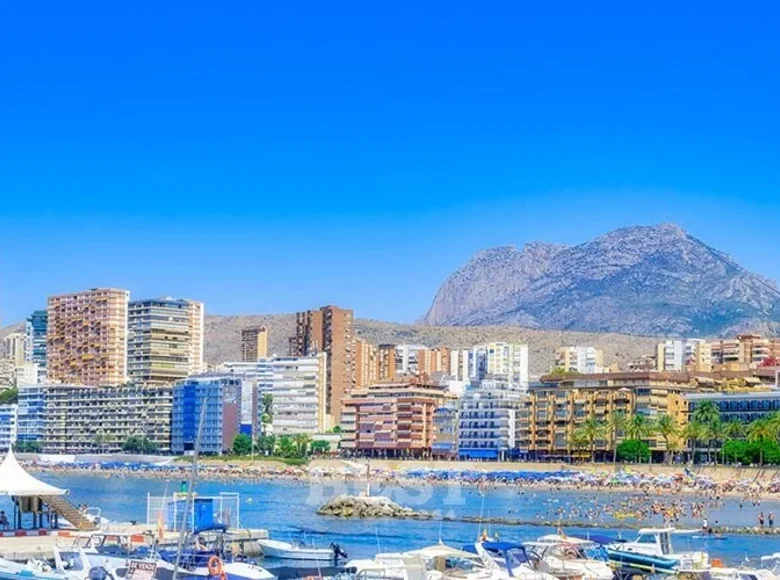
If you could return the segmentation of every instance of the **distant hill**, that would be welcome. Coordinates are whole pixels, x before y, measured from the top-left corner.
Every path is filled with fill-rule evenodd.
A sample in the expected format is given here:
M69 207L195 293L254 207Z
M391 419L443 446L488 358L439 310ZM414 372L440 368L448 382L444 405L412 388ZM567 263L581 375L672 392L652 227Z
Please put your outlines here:
M748 330L769 334L780 333L780 293L775 283L745 269L725 254L709 246L672 224L622 228L580 245L572 247L534 242L519 250L514 247L488 249L477 254L443 283L421 323L436 326L518 325L523 327L601 332L619 332L644 335L703 336L729 335Z

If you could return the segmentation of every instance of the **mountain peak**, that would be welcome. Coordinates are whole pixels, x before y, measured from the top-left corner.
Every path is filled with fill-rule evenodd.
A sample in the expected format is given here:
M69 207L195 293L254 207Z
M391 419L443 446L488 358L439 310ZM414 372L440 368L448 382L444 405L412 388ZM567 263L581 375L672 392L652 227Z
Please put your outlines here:
M480 252L445 281L422 321L429 324L454 325L516 324L533 327L604 332L626 332L635 334L694 335L714 335L756 327L780 329L780 293L774 284L746 270L726 255L692 236L675 223L620 228L573 247L531 241L520 250L512 246Z

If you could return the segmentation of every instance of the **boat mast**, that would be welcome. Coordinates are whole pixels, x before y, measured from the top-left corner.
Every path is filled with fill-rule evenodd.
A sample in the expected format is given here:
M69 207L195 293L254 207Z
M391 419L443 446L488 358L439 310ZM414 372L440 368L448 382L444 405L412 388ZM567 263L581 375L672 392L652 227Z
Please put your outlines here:
M199 422L198 430L194 448L192 468L188 484L187 494L185 500L185 508L178 541L178 545L174 567L172 580L178 580L178 577L187 525L188 514L192 508L194 515L193 502L193 495L195 482L197 475L197 470L202 434L207 408L207 401L204 396ZM194 518L193 516L193 533L194 531Z

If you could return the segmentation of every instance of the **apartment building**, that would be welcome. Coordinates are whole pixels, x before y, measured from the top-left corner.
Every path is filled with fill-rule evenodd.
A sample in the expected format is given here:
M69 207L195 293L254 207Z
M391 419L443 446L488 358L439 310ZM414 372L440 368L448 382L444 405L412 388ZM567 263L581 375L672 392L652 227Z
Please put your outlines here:
M657 345L655 359L657 371L679 371L712 372L712 350L709 342L698 339L688 339L686 340L667 340Z
M14 404L5 404L0 406L0 452L6 452L17 442L17 419L18 405Z
M52 382L95 386L124 384L127 379L127 328L129 291L107 288L96 288L86 291L49 297L48 302L47 365L47 377Z
M469 381L471 377L471 369L473 365L473 353L472 349L452 349L450 352L450 366L449 375L459 381Z
M334 424L340 424L342 401L355 388L355 365L353 319L353 311L332 306L325 306L316 311L299 312L296 316L296 335L290 338L290 356L313 356L320 352L325 352L327 356L327 364L325 413L333 418Z
M737 421L743 423L749 423L775 412L780 412L780 391L772 390L770 391L746 392L715 392L686 394L684 398L687 405L686 414L690 418L698 407L705 402L712 402L717 407L722 422Z
M641 414L652 418L664 413L675 417L681 425L685 423L687 406L683 396L692 393L699 387L694 376L688 373L672 373L652 371L598 374L559 378L542 376L542 384L529 387L528 398L524 408L520 413L518 442L521 452L533 458L569 456L571 435L590 416L605 424L611 414L622 413L629 415ZM648 441L651 451L660 459L666 449L663 437L655 436ZM596 442L596 452L603 455L612 450L616 442L606 437ZM617 444L623 439L618 437Z
M327 355L321 352L314 356L302 357L278 357L269 359L271 372L270 392L273 396L273 434L278 435L315 434L324 432L333 427L332 422L326 411L327 383Z
M268 357L268 329L264 326L254 327L241 330L241 360L244 362L254 362Z
M517 457L519 452L517 444L518 412L524 407L526 396L522 388L502 378L497 379L487 378L467 388L461 400L458 431L458 456L464 460L484 459L495 460L503 460Z
M470 379L481 381L488 376L497 377L504 377L515 386L528 387L529 363L528 345L499 342L495 342L473 347L473 354L471 358Z
M45 394L47 387L40 384L34 384L20 386L18 392L17 429L17 440L21 442L42 442L44 435L45 405L46 399Z
M20 389L20 412L24 404L25 422L23 433L26 440L35 440L35 421L40 425L41 413L43 429L40 441L46 453L73 454L94 452L113 453L121 452L123 444L131 437L148 438L163 454L170 451L171 429L172 391L170 387L149 387L133 385L92 387L88 386L56 384Z
M42 383L46 381L47 367L47 347L48 313L46 310L35 310L26 321L25 330L27 341L26 362L36 364L38 370L37 383Z
M449 374L451 365L450 358L451 349L444 347L436 347L434 348L426 348L418 351L418 374L423 375L431 376L435 373L440 373Z
M10 361L17 367L23 365L26 359L27 343L27 337L25 333L18 333L14 332L7 335L2 341L2 355L0 358Z
M765 338L755 334L741 334L734 338L717 340L710 343L713 367L714 370L724 370L735 371L746 370L760 366L769 358L780 359L780 338Z
M231 449L234 439L241 431L242 382L240 378L229 374L205 373L178 382L173 388L171 432L171 451L176 454L192 453L195 449L203 406L206 408L200 445L200 452L204 454L219 455Z
M604 358L603 351L591 346L564 346L555 350L555 367L571 373L587 374L600 373L608 371L604 366Z
M195 301L166 297L129 302L128 310L128 375L131 382L142 385L155 386L170 385L189 376L199 374L203 367L203 304Z
M408 456L421 457L430 455L434 442L435 433L433 425L434 412L449 398L444 386L427 384L414 377L401 381L379 382L362 391L355 391L344 402L342 421L343 436L341 448L363 455L397 457Z
M458 451L458 430L460 411L460 402L453 399L445 400L444 404L434 410L433 421L433 429L434 433L431 451L432 455L441 458L453 458L457 457Z
M379 360L378 347L365 340L359 338L355 340L355 389L361 389L378 381L379 365Z
M377 381L383 381L395 379L396 369L396 347L392 344L380 344L377 351L378 361L378 373Z

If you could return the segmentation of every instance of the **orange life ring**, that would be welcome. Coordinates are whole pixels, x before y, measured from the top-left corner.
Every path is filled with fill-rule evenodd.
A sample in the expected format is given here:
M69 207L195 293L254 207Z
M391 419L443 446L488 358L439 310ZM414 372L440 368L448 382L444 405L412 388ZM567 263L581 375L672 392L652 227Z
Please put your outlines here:
M224 575L223 564L221 558L215 555L209 558L207 566L210 575L216 577L221 577Z

